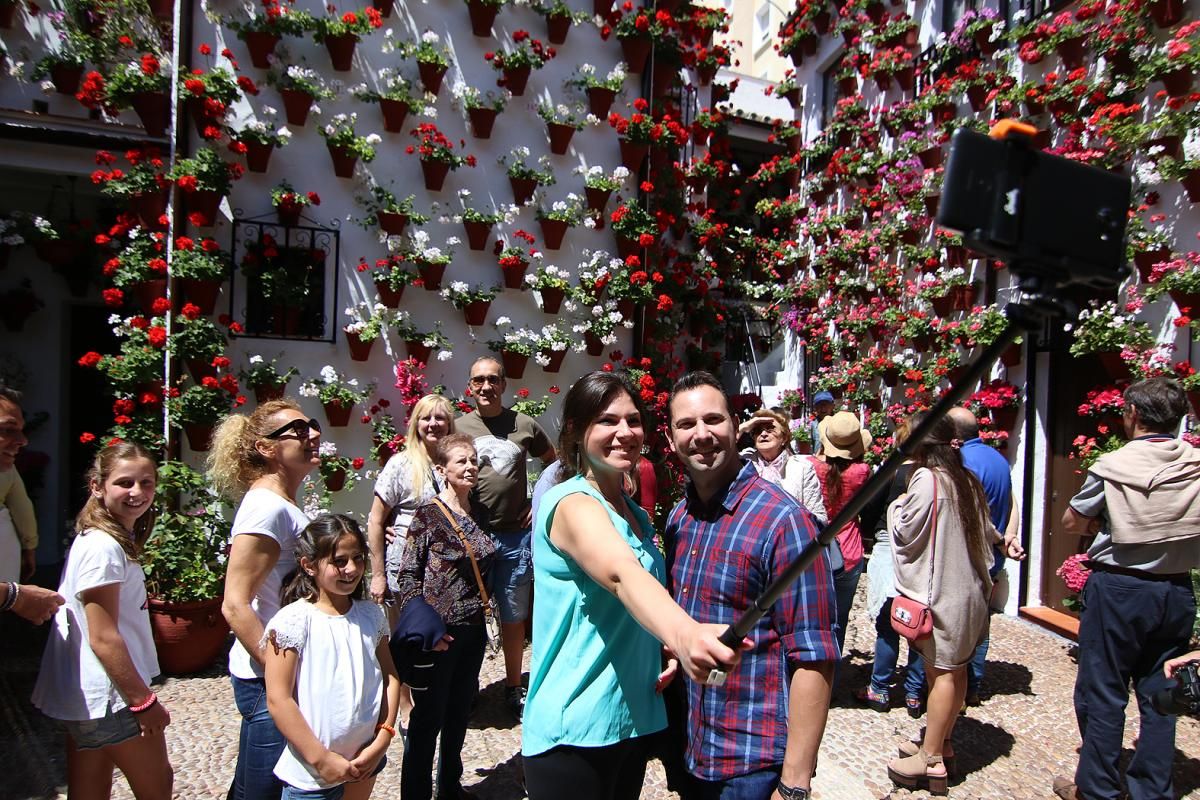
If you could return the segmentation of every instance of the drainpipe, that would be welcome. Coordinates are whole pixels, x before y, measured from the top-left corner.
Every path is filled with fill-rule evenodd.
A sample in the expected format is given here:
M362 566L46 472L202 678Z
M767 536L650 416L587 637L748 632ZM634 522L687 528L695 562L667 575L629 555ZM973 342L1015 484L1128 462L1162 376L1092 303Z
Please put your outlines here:
M1025 445L1024 449L1020 531L1023 547L1026 537L1025 532L1032 530L1032 502L1034 487L1032 478L1035 466L1035 453L1036 413L1028 413L1031 408L1036 412L1036 401L1038 382L1038 360L1034 345L1034 332L1028 332L1026 380L1026 392ZM1018 606L1026 606L1030 574L1029 559L1020 561L1020 578L1018 592ZM1032 405L1029 401L1030 397L1036 399Z

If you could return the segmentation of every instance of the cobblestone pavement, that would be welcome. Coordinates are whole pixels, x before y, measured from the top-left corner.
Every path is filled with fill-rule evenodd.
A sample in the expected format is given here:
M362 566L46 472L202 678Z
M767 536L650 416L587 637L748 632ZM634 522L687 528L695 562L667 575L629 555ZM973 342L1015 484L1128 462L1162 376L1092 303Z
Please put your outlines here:
M1072 775L1078 741L1071 701L1075 670L1067 641L1018 619L995 617L982 705L960 720L955 733L959 775L951 783L951 798L1007 799L1054 798L1049 787L1055 774ZM861 589L819 759L814 795L822 800L924 797L925 793L893 789L884 769L898 742L919 732L920 722L909 718L902 707L883 715L855 705L851 693L868 679L875 631L861 608L865 592ZM174 797L189 800L224 798L235 761L238 725L228 678L220 668L199 675L167 679L158 692L174 718L167 737L176 777ZM7 773L0 783L0 798L65 798L62 745L54 728L27 704L37 663L36 655L0 655L0 747ZM520 728L508 719L502 705L502 659L497 656L486 661L481 679L482 694L464 748L465 784L485 800L517 800L525 796L518 781ZM1178 797L1200 798L1200 724L1190 718L1179 720L1174 779ZM377 784L375 798L397 798L401 757L398 746ZM656 800L679 797L666 789L662 768L653 761L642 796ZM1125 746L1130 747L1136 732L1136 712L1132 705ZM113 796L122 800L133 797L118 775ZM25 635L8 624L3 641L15 641Z

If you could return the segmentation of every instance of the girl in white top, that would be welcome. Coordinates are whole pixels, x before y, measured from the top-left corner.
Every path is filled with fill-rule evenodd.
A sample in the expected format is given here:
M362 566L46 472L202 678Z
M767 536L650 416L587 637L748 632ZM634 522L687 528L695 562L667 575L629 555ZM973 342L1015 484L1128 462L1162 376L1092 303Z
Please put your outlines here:
M159 669L147 612L144 574L137 558L154 525L153 503L156 485L156 464L147 451L134 443L122 442L100 449L88 474L89 498L75 521L78 535L71 546L59 591L67 602L57 611L31 701L48 716L61 721L67 730L68 796L72 798L110 798L114 766L122 769L137 800L171 797L173 777L163 732L171 717L148 685Z
M295 548L299 569L285 592L285 605L265 626L267 706L288 744L275 767L275 774L287 784L282 799L314 796L293 792L320 792L322 800L364 800L369 797L377 774L385 765L385 753L394 735L400 696L400 683L389 651L387 621L380 607L366 598L362 580L365 570L367 542L357 524L347 516L324 514L307 526Z
M284 577L295 569L294 547L308 520L294 501L305 478L319 464L320 424L304 414L293 400L264 402L249 416L234 414L225 419L215 433L207 464L212 484L231 502L240 502L234 519L222 610L237 640L230 651L229 667L235 700L242 718L238 757L230 797L234 800L278 800L284 787L272 770L286 743L266 708L262 642L265 622L277 612Z
M416 509L432 499L439 491L433 468L432 454L438 440L454 431L454 408L449 399L441 395L430 394L421 398L414 406L410 415L406 437L407 449L389 459L377 479L374 498L368 518L368 539L371 555L371 571L370 596L380 604L397 590L396 579L401 564L408 531Z

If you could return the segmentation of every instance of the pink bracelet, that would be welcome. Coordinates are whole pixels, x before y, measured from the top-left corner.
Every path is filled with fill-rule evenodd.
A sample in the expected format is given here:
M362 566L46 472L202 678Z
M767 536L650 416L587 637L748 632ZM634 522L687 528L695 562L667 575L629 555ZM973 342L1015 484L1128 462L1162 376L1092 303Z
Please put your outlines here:
M130 711L135 714L145 712L159 701L155 693L152 692L144 702L139 705L129 707Z

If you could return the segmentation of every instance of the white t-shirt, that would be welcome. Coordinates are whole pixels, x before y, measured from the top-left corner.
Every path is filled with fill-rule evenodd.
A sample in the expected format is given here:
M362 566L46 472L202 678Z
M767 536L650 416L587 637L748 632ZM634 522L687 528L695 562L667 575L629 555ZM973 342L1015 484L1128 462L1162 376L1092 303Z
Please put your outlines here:
M265 623L273 617L280 607L280 595L284 578L298 567L294 553L296 540L310 521L300 508L271 491L264 489L251 489L245 495L237 510L231 529L231 535L254 534L265 536L277 542L280 549L279 557L252 600L251 607L261 622ZM250 679L263 677L263 666L245 650L240 640L235 640L229 655L229 672L237 678Z
M399 571L407 538L407 532L417 508L432 499L440 491L435 474L430 469L419 495L415 489L413 475L414 469L411 457L406 452L397 454L390 458L376 480L375 493L390 510L384 524L393 526L396 534L392 542L387 545L385 554L386 574L389 587L393 592L398 591L396 576Z
M59 591L66 602L56 611L32 698L33 704L49 717L61 720L79 721L104 718L110 707L114 712L128 706L90 647L88 624L80 595L84 591L113 584L120 584L117 626L138 675L147 683L160 672L147 611L147 594L141 565L129 559L116 540L104 531L90 529L78 535L71 546Z
M383 699L383 678L376 654L378 644L388 639L388 625L382 609L371 601L355 600L347 614L341 616L324 613L302 599L283 608L265 625L264 642L272 638L280 648L297 650L298 657L294 694L301 714L318 740L332 751L351 759L374 738ZM274 775L293 787L309 790L323 789L338 784L327 784L289 743L275 766Z

